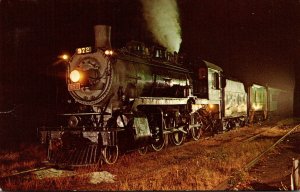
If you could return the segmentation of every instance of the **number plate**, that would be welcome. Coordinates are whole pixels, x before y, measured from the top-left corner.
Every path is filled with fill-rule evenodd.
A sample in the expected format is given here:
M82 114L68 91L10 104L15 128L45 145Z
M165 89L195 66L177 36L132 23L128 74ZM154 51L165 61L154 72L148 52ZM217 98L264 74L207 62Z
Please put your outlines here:
M68 84L68 89L69 91L73 91L80 90L80 83L70 83L72 84Z
M82 54L91 53L92 51L92 47L84 47L80 48L77 48L76 50L77 54Z

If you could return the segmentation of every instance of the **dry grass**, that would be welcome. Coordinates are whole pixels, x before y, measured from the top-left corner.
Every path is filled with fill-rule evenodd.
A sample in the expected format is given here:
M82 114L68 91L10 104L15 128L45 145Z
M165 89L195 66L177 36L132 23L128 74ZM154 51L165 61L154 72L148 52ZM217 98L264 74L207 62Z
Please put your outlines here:
M87 182L87 178L81 177L75 177L71 176L73 177L61 177L48 179L40 180L35 179L32 177L13 179L15 180L8 179L4 184L2 189L5 190L11 190L16 191L23 190L21 191L28 190L69 190L74 188L71 186L75 186L82 183L86 183Z
M13 180L9 180L3 185L3 189L12 190L39 190L43 189L60 190L80 189L133 190L184 190L188 189L193 190L206 189L212 189L222 181L229 177L231 173L242 168L248 161L260 153L269 144L268 142L264 144L258 143L253 143L250 145L241 145L242 149L237 150L233 148L221 147L215 150L204 150L198 155L192 158L188 158L188 153L184 153L180 158L180 154L174 156L161 166L153 166L158 160L154 158L146 161L149 165L149 168L143 167L145 163L139 166L134 166L135 162L131 155L126 156L121 163L126 166L118 170L112 167L110 171L118 176L118 181L113 184L105 184L91 185L86 177L81 176L80 172L77 172L79 176L75 176L63 178L46 179L42 181L23 178ZM149 154L152 158L157 155ZM165 156L161 158L167 160Z
M196 147L190 152L180 150L177 155L169 155L168 160L162 153L161 160L160 167L156 167L151 163L151 169L142 170L142 166L130 166L130 175L120 178L116 184L112 185L105 184L97 186L93 186L97 189L124 190L207 190L212 189L235 172L239 170L247 163L258 155L266 148L273 143L270 141L251 142L247 144L243 144L236 148L231 145L226 145L218 147L219 148L204 149L199 153ZM194 156L188 155L189 152L196 155ZM172 149L170 149L170 153L172 153Z
M28 146L20 146L18 150L14 151L1 151L0 154L0 177L4 176L5 175L11 174L15 172L26 170L40 165L41 161L45 158L45 150L44 148L40 146L30 145Z
M298 124L300 122L300 118L287 118L282 120L281 120L277 122L277 125L280 126L292 126Z
M4 182L0 183L0 187L5 190L212 190L220 183L231 176L233 174L237 174L234 180L230 180L233 186L248 176L243 172L239 172L245 165L257 156L268 147L273 144L274 140L283 135L287 131L279 128L272 129L253 141L243 143L234 138L240 134L244 136L258 132L253 128L244 128L238 131L233 131L218 135L214 138L195 142L189 142L180 147L169 147L160 152L150 153L142 157L136 153L131 153L121 156L118 162L112 166L105 165L100 168L95 168L77 170L75 176L52 178L41 180L36 179L33 175L25 177L20 177L12 179L8 179ZM14 170L23 167L31 167L37 164L41 159L42 153L40 149L32 146L20 152L0 153L0 162L5 162L5 166L0 165L1 173ZM100 171L105 170L116 175L116 183L111 183L91 184L86 173L92 171Z

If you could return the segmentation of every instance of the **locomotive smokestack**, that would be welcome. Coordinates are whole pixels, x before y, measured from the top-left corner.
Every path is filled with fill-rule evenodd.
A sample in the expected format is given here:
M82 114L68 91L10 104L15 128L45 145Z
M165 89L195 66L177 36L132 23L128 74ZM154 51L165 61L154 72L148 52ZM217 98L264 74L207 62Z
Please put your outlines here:
M106 48L110 49L111 47L110 37L111 35L111 26L103 25L96 25L94 26L95 38L95 47L98 48Z

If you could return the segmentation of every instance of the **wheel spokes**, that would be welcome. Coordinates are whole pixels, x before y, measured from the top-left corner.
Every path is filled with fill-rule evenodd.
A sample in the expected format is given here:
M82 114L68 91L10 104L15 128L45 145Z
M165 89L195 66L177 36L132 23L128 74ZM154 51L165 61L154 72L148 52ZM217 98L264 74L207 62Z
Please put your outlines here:
M199 114L198 113L194 113L191 120L191 124L193 127L191 129L191 135L194 141L195 140L199 140L200 138L203 134L203 125L204 125L201 119ZM195 126L196 125L198 126Z

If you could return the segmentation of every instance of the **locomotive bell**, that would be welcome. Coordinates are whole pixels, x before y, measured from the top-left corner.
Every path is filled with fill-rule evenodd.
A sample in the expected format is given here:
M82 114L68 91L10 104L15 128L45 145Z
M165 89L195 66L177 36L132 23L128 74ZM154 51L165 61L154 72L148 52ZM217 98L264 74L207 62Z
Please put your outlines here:
M104 48L111 49L111 44L110 40L111 34L111 26L103 25L96 25L94 26L95 40L95 47L98 48Z

